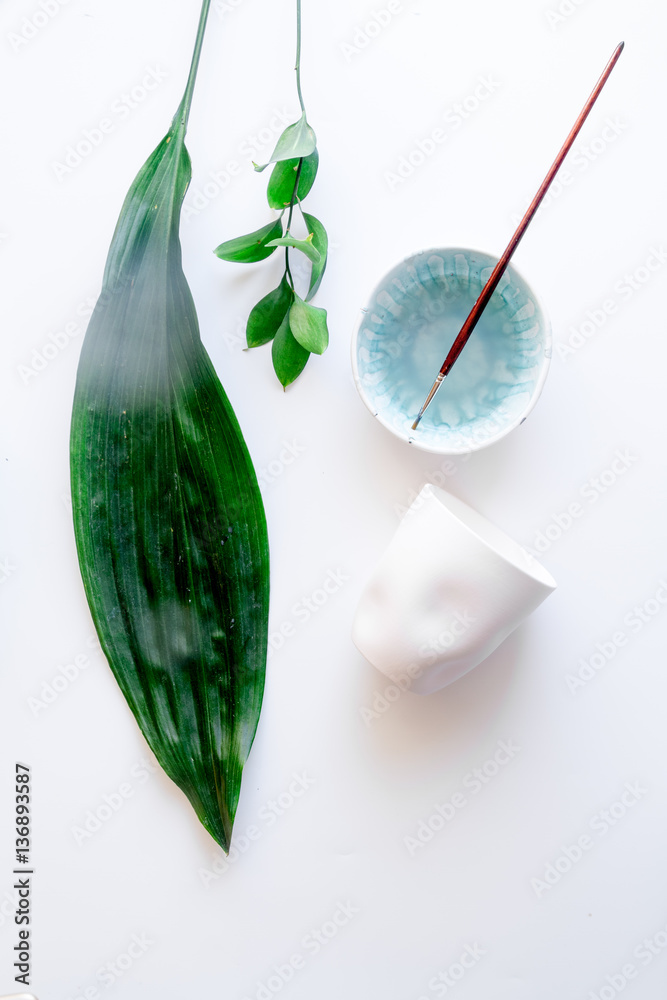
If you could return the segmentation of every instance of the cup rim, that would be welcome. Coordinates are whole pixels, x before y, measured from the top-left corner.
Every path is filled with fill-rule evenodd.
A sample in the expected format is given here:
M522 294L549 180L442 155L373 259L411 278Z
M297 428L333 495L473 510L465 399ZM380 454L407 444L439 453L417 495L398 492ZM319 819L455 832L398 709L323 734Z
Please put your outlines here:
M550 590L556 589L557 583L549 571L516 540L484 515L455 495L431 483L426 483L413 503L416 504L422 495L431 496L452 517L482 545L519 573Z
M539 399L551 365L553 345L553 333L550 319L541 298L514 263L509 262L507 269L526 285L544 320L544 355L531 397L527 405L512 422L503 427L494 435L482 441L472 440L468 447L446 447L420 442L418 432L404 433L398 430L378 413L362 384L358 364L358 345L360 328L369 310L368 304L359 309L351 340L351 361L354 383L361 400L377 421L395 437L422 451L443 455L461 455L476 452L498 442L523 423ZM487 251L469 247L454 246L450 247L431 247L416 251L408 255L385 272L375 283L367 301L371 301L382 280L397 267L425 254L441 252L454 253L459 252L469 255L477 254L496 262L500 259Z

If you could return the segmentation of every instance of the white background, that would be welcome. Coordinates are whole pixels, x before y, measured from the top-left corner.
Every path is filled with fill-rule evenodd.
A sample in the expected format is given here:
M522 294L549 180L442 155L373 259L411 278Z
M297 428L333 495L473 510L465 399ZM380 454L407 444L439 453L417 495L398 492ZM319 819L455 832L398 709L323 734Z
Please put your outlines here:
M0 802L0 992L12 992L13 767L16 759L32 765L34 801L33 990L41 1000L207 996L236 1000L419 999L447 995L462 1000L662 999L667 988L667 751L664 592L667 485L664 458L665 289L667 234L665 206L665 16L656 0L585 0L560 2L403 0L381 31L372 18L387 2L304 0L302 87L322 155L319 175L305 206L327 225L334 248L316 303L328 309L332 344L285 394L272 374L269 348L242 353L242 329L249 310L279 280L279 257L251 267L221 263L210 252L219 242L269 222L265 179L252 171L248 139L269 128L276 109L295 119L293 3L288 0L241 0L212 9L187 139L195 170L182 232L185 265L207 347L234 406L263 485L272 552L271 632L290 621L296 632L270 657L262 719L244 778L234 842L249 848L228 866L175 785L140 764L149 754L104 660L92 647L92 626L78 573L68 502L68 429L78 353L122 200L137 170L167 129L184 87L199 10L197 0L69 0L24 44L11 40L40 9L35 1L4 0L0 12L3 148L0 258L2 269L2 673ZM568 161L570 183L557 189L516 252L516 265L546 302L557 346L543 395L527 422L501 443L444 472L441 459L406 447L376 423L355 394L349 363L350 338L359 311L379 278L403 256L429 246L467 245L500 254L617 42L627 47ZM352 646L349 628L361 589L415 491L434 478L541 556L560 588L478 669L438 695L382 701L387 683ZM59 180L53 166L104 117L115 127L91 153ZM459 790L466 805L420 849L406 843ZM500 739L521 749L475 795L469 773L492 758ZM307 622L294 610L332 571L347 579ZM399 185L390 176L439 127L447 138ZM166 77L125 116L116 109L151 67ZM106 798L123 803L89 838L76 833ZM232 161L240 168L224 189L195 195ZM341 926L317 952L308 935L337 917ZM480 957L451 988L437 975L457 976L466 945ZM41 367L36 357L69 324L63 347ZM562 852L581 839L590 847L570 866ZM277 972L296 954L300 967L284 985ZM597 665L577 687L571 680L598 651ZM472 99L482 77L495 83L487 100ZM620 630L628 640L609 657L610 642ZM285 465L284 441L300 453ZM309 786L298 798L295 773ZM466 121L452 109L467 101Z

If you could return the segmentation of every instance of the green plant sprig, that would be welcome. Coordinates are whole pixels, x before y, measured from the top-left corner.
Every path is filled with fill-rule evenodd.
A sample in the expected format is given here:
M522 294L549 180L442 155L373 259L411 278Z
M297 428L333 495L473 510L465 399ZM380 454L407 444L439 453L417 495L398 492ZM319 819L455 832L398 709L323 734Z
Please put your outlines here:
M301 374L311 353L323 354L329 343L326 310L312 305L311 300L318 290L326 267L328 252L328 237L324 225L313 215L303 210L302 202L311 190L318 170L319 158L315 133L308 123L301 87L300 65L301 53L301 0L297 0L296 84L301 113L299 120L288 126L279 138L271 157L264 165L253 164L258 173L273 164L267 188L268 207L281 212L278 219L249 234L223 242L214 251L219 258L227 261L249 263L266 259L280 247L285 248L285 269L280 284L257 303L249 314L246 331L248 348L257 347L272 341L272 362L278 378L284 389ZM304 255L311 263L309 287L303 298L297 293L290 264L290 252L295 250ZM295 237L291 230L297 205L308 234L306 238Z

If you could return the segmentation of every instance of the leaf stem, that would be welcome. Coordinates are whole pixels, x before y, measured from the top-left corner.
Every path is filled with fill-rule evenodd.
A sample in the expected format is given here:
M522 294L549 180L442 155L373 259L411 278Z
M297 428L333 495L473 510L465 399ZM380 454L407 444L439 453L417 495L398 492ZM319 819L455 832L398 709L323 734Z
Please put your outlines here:
M306 114L301 88L300 66L301 54L301 0L296 0L297 14L297 36L296 59L296 63L295 67L296 75L297 90L300 106L304 118Z
M295 203L298 199L298 188L303 161L303 157L300 157L296 170L294 187L289 206L288 217L285 235L289 235L293 214L294 207Z
M285 247L285 273L288 279L291 288L293 292L295 292L294 283L289 263L289 247Z
M193 54L188 78L183 97L175 118L185 131L187 127L195 82L197 74L206 24L212 0L203 0Z
M303 161L303 157L300 157L297 166L293 191L289 206L288 217L285 233L285 236L290 235L290 230L293 214L295 201L298 201L298 189ZM293 291L295 290L289 263L289 247L285 247L285 259L286 273L289 277L289 281Z

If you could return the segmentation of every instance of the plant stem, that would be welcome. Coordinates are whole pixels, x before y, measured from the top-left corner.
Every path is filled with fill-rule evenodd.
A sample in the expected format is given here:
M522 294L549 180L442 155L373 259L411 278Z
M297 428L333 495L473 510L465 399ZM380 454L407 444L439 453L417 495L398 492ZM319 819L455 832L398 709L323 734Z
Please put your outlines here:
M184 94L176 116L184 132L187 127L192 99L199 63L206 24L212 0L203 0L193 54L188 78Z
M295 292L294 283L290 268L289 261L289 247L285 247L285 272L288 278L290 286L293 292Z
M289 235L295 202L298 200L298 188L303 161L303 157L300 157L296 170L294 187L289 206L288 217L286 229L286 235Z
M297 6L297 36L296 63L295 67L296 73L297 90L300 105L303 116L306 114L301 88L300 69L301 47L301 0L296 0Z
M303 156L299 160L296 171L295 182L292 195L289 206L288 217L285 233L286 236L290 234L290 229L293 213L295 201L298 200L298 188L303 161ZM294 284L289 264L289 247L285 247L285 262L286 270L292 290L294 291Z

